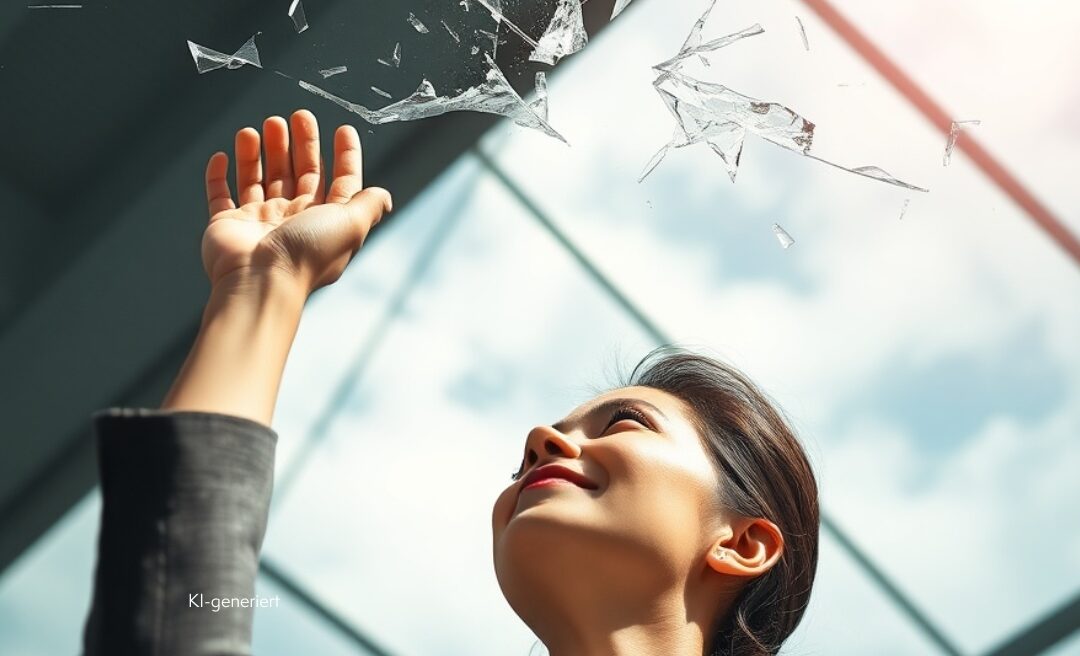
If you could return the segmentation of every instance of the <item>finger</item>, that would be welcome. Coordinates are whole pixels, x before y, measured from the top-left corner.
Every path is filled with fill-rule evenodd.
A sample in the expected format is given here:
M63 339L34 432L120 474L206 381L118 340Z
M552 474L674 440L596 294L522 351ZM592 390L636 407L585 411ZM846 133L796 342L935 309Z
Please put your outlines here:
M359 136L355 128L351 126L344 125L339 127L335 134L333 179L327 198L327 202L336 203L346 203L356 194L363 190L362 173L362 152Z
M272 116L265 120L263 126L263 145L265 153L266 167L264 187L266 198L282 198L291 199L293 195L295 186L292 171L292 165L289 149L289 132L288 123L282 118L278 116Z
M244 205L251 202L260 202L264 200L262 181L262 167L260 149L260 136L257 130L247 127L237 132L235 142L237 187L239 204Z
M354 246L354 253L363 243L368 233L382 218L384 214L392 211L392 198L388 190L378 187L370 187L353 196L345 205L349 218L354 227L357 240Z
M232 198L227 179L229 159L227 154L220 151L212 155L207 165L205 176L208 205L211 218L222 211L235 209L235 204Z
M295 178L295 192L297 196L306 194L317 195L321 174L320 149L318 125L314 115L309 111L303 109L293 113L291 117L292 147L292 161Z
M325 162L320 158L319 165L319 176L316 189L314 196L314 203L319 204L323 203L325 199L325 193L326 189L325 180Z

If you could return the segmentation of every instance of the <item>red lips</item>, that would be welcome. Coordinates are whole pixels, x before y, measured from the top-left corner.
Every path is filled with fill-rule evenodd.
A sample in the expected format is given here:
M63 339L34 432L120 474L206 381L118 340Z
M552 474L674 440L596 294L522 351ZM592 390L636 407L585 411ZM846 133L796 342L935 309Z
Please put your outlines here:
M542 466L531 471L522 479L521 488L523 490L531 484L542 480L555 478L566 480L580 487L587 489L597 489L597 485L582 474L575 471L564 466L552 463Z

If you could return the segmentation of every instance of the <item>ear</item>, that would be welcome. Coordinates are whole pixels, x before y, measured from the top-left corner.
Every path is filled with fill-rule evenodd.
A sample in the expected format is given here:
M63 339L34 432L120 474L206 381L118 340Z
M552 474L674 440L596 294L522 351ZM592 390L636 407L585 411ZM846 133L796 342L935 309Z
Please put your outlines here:
M784 545L783 537L778 527L772 522L763 518L751 518L734 522L729 529L730 535L726 535L715 542L706 556L707 563L715 571L722 574L744 577L755 577L765 573L781 558Z

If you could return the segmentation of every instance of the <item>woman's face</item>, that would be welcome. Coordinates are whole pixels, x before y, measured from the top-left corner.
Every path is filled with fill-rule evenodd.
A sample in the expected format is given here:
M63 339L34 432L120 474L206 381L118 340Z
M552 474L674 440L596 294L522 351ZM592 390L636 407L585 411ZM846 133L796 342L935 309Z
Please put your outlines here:
M636 595L670 587L702 563L725 519L717 494L719 480L691 419L690 407L673 395L652 388L630 387L610 391L588 402L554 425L536 427L527 435L520 477L502 492L494 506L492 519L496 575L509 602L528 623L531 604L542 603L546 594L557 604L560 593L577 598L600 583L613 593Z

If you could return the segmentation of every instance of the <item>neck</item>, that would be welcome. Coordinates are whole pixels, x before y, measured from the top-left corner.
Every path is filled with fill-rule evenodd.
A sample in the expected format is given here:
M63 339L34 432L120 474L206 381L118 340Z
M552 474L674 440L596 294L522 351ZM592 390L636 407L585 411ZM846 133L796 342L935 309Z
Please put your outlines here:
M577 599L570 608L574 610L533 627L538 636L548 649L551 656L702 656L713 617L693 617L685 594L676 589L654 598L654 602L644 606L639 603L623 604L606 593L603 598Z

